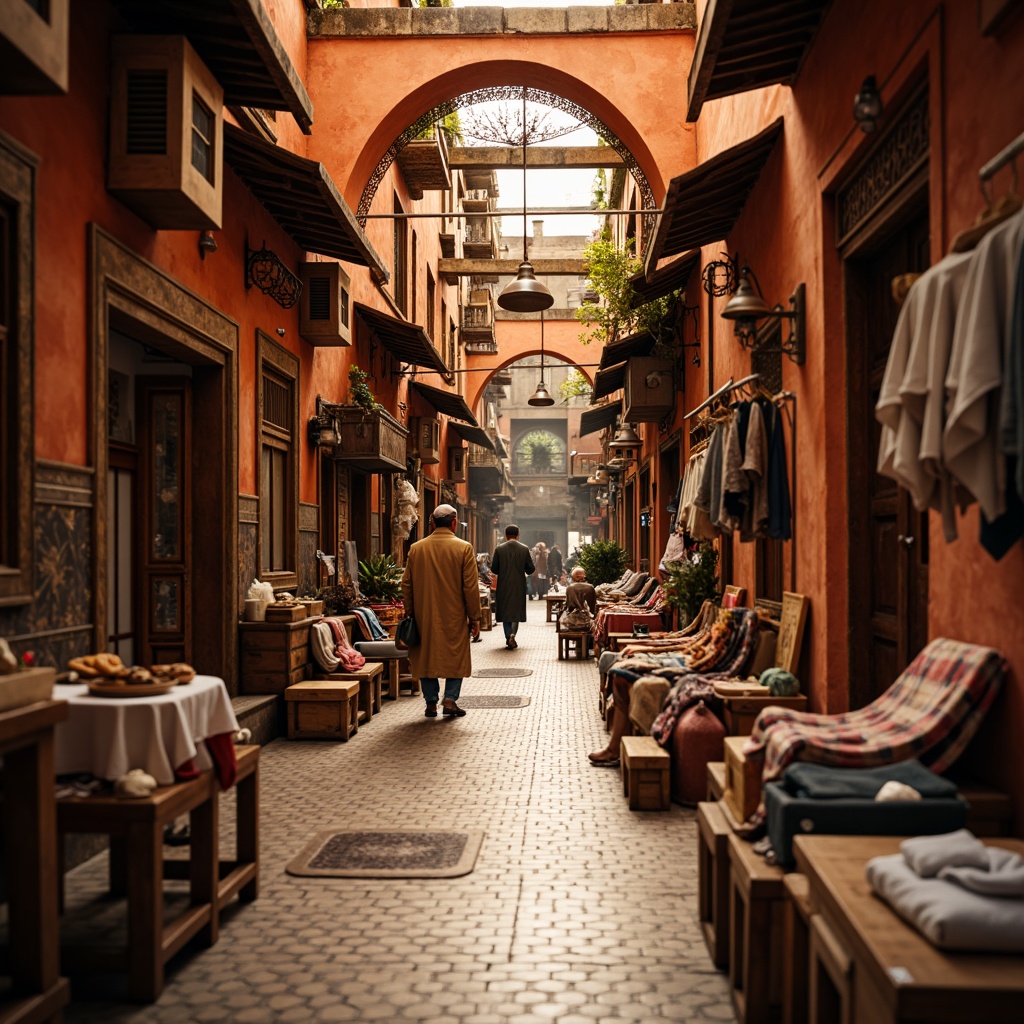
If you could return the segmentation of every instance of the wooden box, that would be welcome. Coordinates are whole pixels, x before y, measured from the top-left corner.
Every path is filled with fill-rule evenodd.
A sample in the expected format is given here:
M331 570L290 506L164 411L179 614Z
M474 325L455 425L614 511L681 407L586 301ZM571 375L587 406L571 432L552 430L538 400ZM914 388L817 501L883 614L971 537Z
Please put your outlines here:
M288 712L287 721L288 739L335 739L344 742L358 730L360 684L358 680L313 680L289 686L285 691Z
M67 92L69 76L69 0L50 0L40 12L40 6L20 0L0 0L0 88L0 95L55 95Z
M726 778L724 800L738 822L744 822L757 810L761 797L761 782L762 760L749 761L742 752L747 737L731 736L724 739Z
M707 802L697 804L698 848L698 911L705 942L714 965L720 969L728 968L729 936L729 886L730 868L728 845L731 828L717 803Z
M733 696L723 698L726 728L731 736L750 736L757 717L765 707L781 707L799 711L806 711L807 697L803 694L789 697L757 696Z
M40 667L16 672L8 675L0 676L0 711L5 711L51 699L56 675L56 668Z
M626 736L621 740L621 771L624 795L628 797L630 810L668 810L670 806L670 756L651 736Z
M241 650L240 682L242 694L280 694L290 685L303 681L309 674L309 644L310 628L316 618L306 618L296 622L245 622L240 624Z
M627 364L624 386L624 401L623 422L658 422L675 409L674 369L672 361L650 357L631 357Z
M707 766L707 801L721 801L724 795L726 780L725 762L709 762Z
M308 617L307 608L303 605L291 606L283 606L276 604L269 604L266 609L265 618L267 622L289 623L299 621Z
M336 261L304 262L299 264L299 277L303 285L300 300L299 334L312 346L349 347L351 342L350 278Z
M324 612L324 601L313 599L302 599L301 603L306 607L306 617L315 617L322 616Z

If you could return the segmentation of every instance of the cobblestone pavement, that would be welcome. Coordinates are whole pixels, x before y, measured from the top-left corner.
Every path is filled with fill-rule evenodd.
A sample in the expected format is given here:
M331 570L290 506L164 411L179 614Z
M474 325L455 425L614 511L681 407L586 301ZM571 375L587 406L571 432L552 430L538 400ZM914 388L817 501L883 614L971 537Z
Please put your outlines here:
M181 954L170 966L162 998L147 1008L111 1001L109 981L91 991L92 980L75 980L68 1022L200 1022L419 1021L428 1024L610 1024L614 1022L733 1021L726 980L709 962L696 917L697 863L694 815L676 805L667 813L628 811L617 770L593 768L584 757L607 739L597 711L596 663L556 660L554 624L544 624L544 605L529 603L530 622L519 629L520 650L505 651L500 626L472 648L475 667L531 667L529 678L467 679L464 694L527 694L533 699L525 709L474 710L461 720L425 719L420 697L392 702L348 743L278 740L261 751L261 875L259 900L227 908L217 946ZM287 876L284 866L316 832L330 828L482 828L487 832L473 873L456 879L315 879ZM107 903L81 905L103 891L105 854L76 870L69 881L70 919L88 915L92 926L108 912ZM233 809L227 800L220 816L229 846Z

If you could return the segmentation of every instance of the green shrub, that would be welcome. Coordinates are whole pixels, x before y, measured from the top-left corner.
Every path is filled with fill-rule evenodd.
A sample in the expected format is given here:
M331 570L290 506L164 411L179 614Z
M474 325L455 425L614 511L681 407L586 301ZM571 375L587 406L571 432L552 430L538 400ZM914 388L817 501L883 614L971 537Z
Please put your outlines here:
M596 586L603 583L612 583L621 577L626 569L628 554L624 548L615 541L596 541L580 549L576 564L585 570L588 582Z
M667 564L668 575L664 585L667 605L679 610L681 626L687 624L695 618L705 600L717 600L719 596L717 568L719 553L710 543L702 543L698 551L696 564L687 560Z
M401 582L404 572L403 567L398 565L389 553L370 557L365 561L359 562L359 589L365 600L372 603L383 604L400 600L401 596Z

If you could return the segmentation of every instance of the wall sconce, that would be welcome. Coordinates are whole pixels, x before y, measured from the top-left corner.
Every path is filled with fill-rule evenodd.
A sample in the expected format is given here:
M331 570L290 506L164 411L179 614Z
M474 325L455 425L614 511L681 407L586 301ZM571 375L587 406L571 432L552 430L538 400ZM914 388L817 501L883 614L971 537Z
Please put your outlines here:
M308 437L311 447L332 447L340 443L340 433L336 417L329 408L329 403L325 403L318 394L316 401L316 415L309 420L308 427Z
M265 247L265 242L264 247L257 251L246 249L246 288L254 285L284 308L290 308L298 302L302 291L302 283L283 263L275 253Z
M876 84L875 75L869 75L865 79L854 100L853 115L857 124L863 132L870 133L874 131L883 109L882 98Z
M724 319L735 321L735 335L744 347L750 349L757 349L758 321L775 319L779 320L786 319L790 321L789 337L781 343L779 350L800 366L805 362L805 283L799 284L789 300L790 309L785 309L780 303L770 308L763 298L757 277L747 265L742 268L739 286L721 314Z
M206 230L201 232L199 237L198 244L200 258L205 260L207 253L215 253L218 249L218 245L216 240L210 231Z

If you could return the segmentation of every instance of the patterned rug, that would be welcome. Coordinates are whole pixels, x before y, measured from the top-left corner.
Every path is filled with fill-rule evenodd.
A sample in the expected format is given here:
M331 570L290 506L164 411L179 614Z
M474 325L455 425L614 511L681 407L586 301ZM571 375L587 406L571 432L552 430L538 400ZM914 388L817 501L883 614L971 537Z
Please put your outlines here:
M464 875L472 872L484 835L483 830L449 831L429 831L395 830L391 831L329 831L318 833L286 867L288 874L305 877L444 878Z
M473 678L516 678L531 676L534 670L523 668L482 668L473 673Z
M472 709L491 708L520 708L528 706L531 700L530 696L508 695L461 695L458 701L460 707Z

